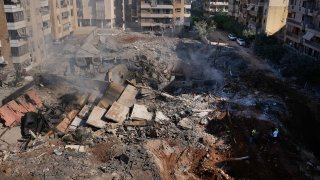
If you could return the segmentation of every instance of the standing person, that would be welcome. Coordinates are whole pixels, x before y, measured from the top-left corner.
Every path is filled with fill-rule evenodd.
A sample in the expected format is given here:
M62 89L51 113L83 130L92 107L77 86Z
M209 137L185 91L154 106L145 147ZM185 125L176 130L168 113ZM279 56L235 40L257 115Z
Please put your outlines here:
M277 128L275 128L272 134L272 138L274 143L276 143L277 140L279 135L279 129Z
M250 145L251 144L256 141L257 137L256 139L257 135L257 130L255 129L253 129L250 134L249 141Z

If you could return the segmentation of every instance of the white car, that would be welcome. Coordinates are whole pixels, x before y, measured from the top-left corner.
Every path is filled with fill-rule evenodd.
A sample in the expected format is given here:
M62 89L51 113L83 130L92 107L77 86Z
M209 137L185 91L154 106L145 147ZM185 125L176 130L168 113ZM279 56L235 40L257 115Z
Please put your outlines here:
M245 40L241 39L242 38L237 38L236 42L241 46L245 46L246 44Z
M229 34L228 37L230 40L236 40L238 38L233 34Z

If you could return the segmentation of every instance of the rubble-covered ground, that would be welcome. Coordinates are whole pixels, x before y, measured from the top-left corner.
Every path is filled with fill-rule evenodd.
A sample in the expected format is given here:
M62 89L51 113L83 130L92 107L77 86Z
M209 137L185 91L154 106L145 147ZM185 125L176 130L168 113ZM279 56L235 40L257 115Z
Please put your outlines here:
M282 81L266 75L264 71L255 69L231 47L206 45L194 40L155 36L150 34L128 33L112 30L102 30L89 42L100 52L105 61L97 67L71 67L73 63L66 62L48 63L47 71L59 76L43 74L36 78L35 89L47 108L52 110L61 119L68 117L70 112L76 110L79 117L84 104L98 106L108 112L111 108L105 104L104 97L109 102L117 91L108 90L112 83L104 81L106 72L118 72L119 64L126 64L128 73L114 73L108 77L125 87L133 86L138 92L131 101L147 108L147 112L141 113L142 119L134 119L132 105L128 105L129 109L123 122L113 122L103 116L94 119L105 122L103 127L95 127L86 121L92 112L91 108L81 124L71 131L71 124L65 132L60 132L53 128L51 133L43 132L30 140L27 145L23 137L16 143L1 143L1 163L0 172L3 179L21 178L36 179L78 179L82 178L99 179L304 179L319 179L320 168L317 158L315 142L303 141L314 134L306 132L307 125L302 125L298 119L304 117L303 108L308 108L305 102L309 100ZM270 137L275 126L280 129L279 137L276 141ZM249 143L250 132L255 128L258 132L253 142ZM63 61L64 51L57 55L57 61ZM77 150L66 149L66 145L76 145ZM85 102L79 102L83 96L88 96ZM309 114L311 125L315 119ZM60 122L49 122L55 125ZM117 99L110 103L116 103ZM300 125L301 131L297 131Z

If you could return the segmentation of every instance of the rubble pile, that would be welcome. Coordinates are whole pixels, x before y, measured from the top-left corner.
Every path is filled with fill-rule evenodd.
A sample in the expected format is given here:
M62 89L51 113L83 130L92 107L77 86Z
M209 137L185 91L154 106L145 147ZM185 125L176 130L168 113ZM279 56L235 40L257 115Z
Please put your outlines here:
M58 178L151 179L256 179L277 179L281 177L298 178L316 176L319 171L317 161L309 162L313 155L300 157L298 148L285 128L283 121L289 117L288 108L282 98L264 90L254 83L245 81L246 71L251 71L243 59L228 47L208 46L193 40L142 35L137 33L111 32L102 30L90 38L91 48L96 48L102 58L102 63L83 61L70 63L68 75L63 77L55 75L41 74L33 86L20 96L29 97L31 91L37 98L25 99L31 107L37 107L29 111L19 112L19 118L11 123L3 113L2 109L8 107L13 113L17 113L17 107L7 103L0 108L1 119L6 127L0 130L0 158L1 164L0 173L3 177ZM281 137L279 142L274 143L271 134L274 127L281 128ZM252 128L258 131L255 143L250 143ZM87 71L94 74L91 79L76 73ZM10 100L22 107L23 102L19 96ZM82 63L91 65L78 66ZM44 105L38 107L37 102ZM21 118L26 120L19 123ZM72 71L72 65L76 70Z

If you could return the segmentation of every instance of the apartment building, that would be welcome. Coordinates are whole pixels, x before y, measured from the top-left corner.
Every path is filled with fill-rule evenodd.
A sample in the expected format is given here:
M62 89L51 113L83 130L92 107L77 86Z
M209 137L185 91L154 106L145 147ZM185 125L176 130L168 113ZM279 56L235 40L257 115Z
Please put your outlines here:
M291 0L289 6L289 11L286 28L285 35L285 42L294 48L306 54L314 57L318 59L320 58L320 1L316 0Z
M141 28L144 29L150 30L170 28L173 29L177 27L190 26L191 4L191 0L140 0L140 20Z
M228 5L228 15L236 18L237 20L239 16L239 12L240 0L229 0Z
M20 70L27 71L44 60L46 53L45 37L50 37L50 20L48 4L48 0L4 0L4 4L5 18L6 16L10 44L11 48L12 63Z
M27 31L27 21L26 17L25 10L21 1L4 0L4 8L6 15L7 24L10 42L11 49L12 61L14 65L19 67L19 69L27 68L31 67L32 60L30 51L29 46Z
M52 37L54 41L58 41L66 37L72 33L73 33L76 28L78 27L77 14L77 5L76 0L50 0L49 3L50 12L51 16L51 31Z
M5 14L4 9L4 2L2 1L0 1L0 38L0 67L9 63L13 63L11 61L11 53L9 40L9 36L7 27L7 23Z
M102 28L113 28L115 24L115 9L114 0L77 0L77 4L78 12L77 10L78 20L78 24L80 27L91 26L96 26Z
M229 5L229 0L204 0L203 7L203 9L207 12L212 13L219 12L228 13Z
M235 16L239 22L245 24L249 28L256 31L258 33L265 33L268 35L272 35L280 31L284 28L286 24L286 20L288 13L288 8L289 0L229 0L229 15Z

